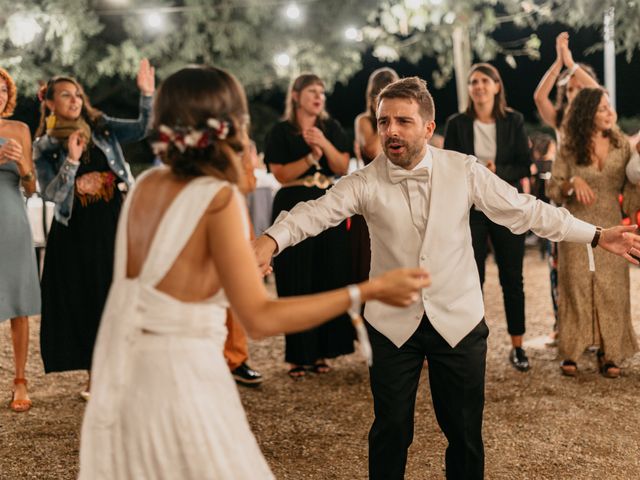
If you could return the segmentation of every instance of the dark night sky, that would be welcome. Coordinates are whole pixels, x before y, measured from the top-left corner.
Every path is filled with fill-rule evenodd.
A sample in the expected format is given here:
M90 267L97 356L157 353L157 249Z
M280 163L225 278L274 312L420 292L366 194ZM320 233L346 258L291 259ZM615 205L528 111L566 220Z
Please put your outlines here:
M539 122L535 109L533 94L538 82L555 59L555 36L567 28L559 25L551 24L539 28L536 32L542 42L540 50L541 58L538 62L522 57L517 57L518 67L515 71L506 64L502 56L491 62L499 69L506 87L507 99L511 107L522 112L528 122L535 123ZM364 94L368 77L373 70L385 65L395 69L402 76L419 75L431 84L431 73L437 66L434 59L425 59L417 66L404 61L392 64L382 64L370 55L365 58L363 70L354 76L347 85L338 84L328 99L328 110L349 130L355 117L365 107ZM636 116L640 113L640 55L637 50L631 63L627 63L624 54L617 56L617 108L619 115L623 117ZM600 81L604 83L603 56L602 51L586 56L583 51L600 40L599 33L592 29L585 29L571 33L570 44L575 60L593 65ZM455 81L451 80L441 90L431 89L436 105L436 119L439 130L443 128L446 118L457 111ZM501 40L510 40L521 37L523 33L504 28L495 34L495 38Z

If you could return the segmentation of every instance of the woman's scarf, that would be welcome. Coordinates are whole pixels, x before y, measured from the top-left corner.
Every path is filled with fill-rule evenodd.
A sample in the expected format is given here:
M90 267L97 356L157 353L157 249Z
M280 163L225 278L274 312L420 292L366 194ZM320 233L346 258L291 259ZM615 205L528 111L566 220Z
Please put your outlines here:
M91 139L91 129L88 123L80 116L78 119L72 120L66 120L56 117L51 121L47 118L47 135L60 141L64 148L64 149L68 151L68 138L75 131L80 130L81 134L85 141L85 145L87 145Z

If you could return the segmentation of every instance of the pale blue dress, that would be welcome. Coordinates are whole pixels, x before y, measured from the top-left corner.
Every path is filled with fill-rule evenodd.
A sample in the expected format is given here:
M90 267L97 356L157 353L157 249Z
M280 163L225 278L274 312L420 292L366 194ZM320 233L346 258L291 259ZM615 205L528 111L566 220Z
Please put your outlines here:
M37 266L30 225L28 219L24 197L19 188L20 176L15 162L0 164L0 205L2 210L0 216L0 322L14 317L35 315L40 313L40 291ZM0 144L5 143L0 138Z

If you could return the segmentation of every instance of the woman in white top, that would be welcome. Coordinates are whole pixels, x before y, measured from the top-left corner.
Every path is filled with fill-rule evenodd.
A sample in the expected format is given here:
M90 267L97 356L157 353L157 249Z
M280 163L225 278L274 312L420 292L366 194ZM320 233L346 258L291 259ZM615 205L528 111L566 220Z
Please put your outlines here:
M80 479L265 479L273 477L251 432L234 383L223 356L226 310L229 304L251 337L258 337L308 329L346 311L359 311L361 301L376 300L399 306L408 306L431 281L422 269L398 269L370 281L325 293L274 301L268 297L248 237L246 211L236 185L242 174L238 167L241 152L248 146L248 110L244 90L232 75L218 68L188 67L168 77L159 90L154 107L155 149L166 165L151 170L140 179L123 206L117 237L114 277L94 352L93 370L95 381L83 424L80 454Z
M466 111L448 118L445 130L445 148L476 156L479 162L504 180L520 190L520 180L529 176L531 162L523 117L520 113L507 106L504 86L499 73L491 64L480 63L472 66L468 77L469 105ZM482 285L484 281L485 264L490 240L498 267L500 282L503 292L506 317L512 346L508 361L519 371L526 371L530 368L529 361L522 347L525 330L525 316L523 279L524 235L515 235L506 228L493 222L483 213L473 208L470 214L470 222L475 257Z

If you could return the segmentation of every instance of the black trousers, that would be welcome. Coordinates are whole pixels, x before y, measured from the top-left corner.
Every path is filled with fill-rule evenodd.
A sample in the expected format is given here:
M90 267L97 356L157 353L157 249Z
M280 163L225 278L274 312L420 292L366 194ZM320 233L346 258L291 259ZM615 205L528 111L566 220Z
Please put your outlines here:
M499 280L502 288L505 312L509 334L516 336L525 334L525 300L523 282L523 261L525 249L525 235L515 235L507 228L493 222L482 212L472 209L470 215L470 225L475 259L480 277L480 284L484 285L485 273L485 263L488 251L488 240L491 239L499 274Z
M438 423L448 441L445 459L447 480L477 480L483 478L484 458L482 435L482 421L484 402L484 382L485 374L487 326L483 319L456 347L451 347L432 326L425 315L420 326L408 341L399 348L372 327L368 326L373 352L373 365L370 369L370 380L374 403L375 419L369 434L369 473L372 480L399 480L404 478L408 450L413 438L415 401L419 380L425 357L428 361L429 377L433 406Z

